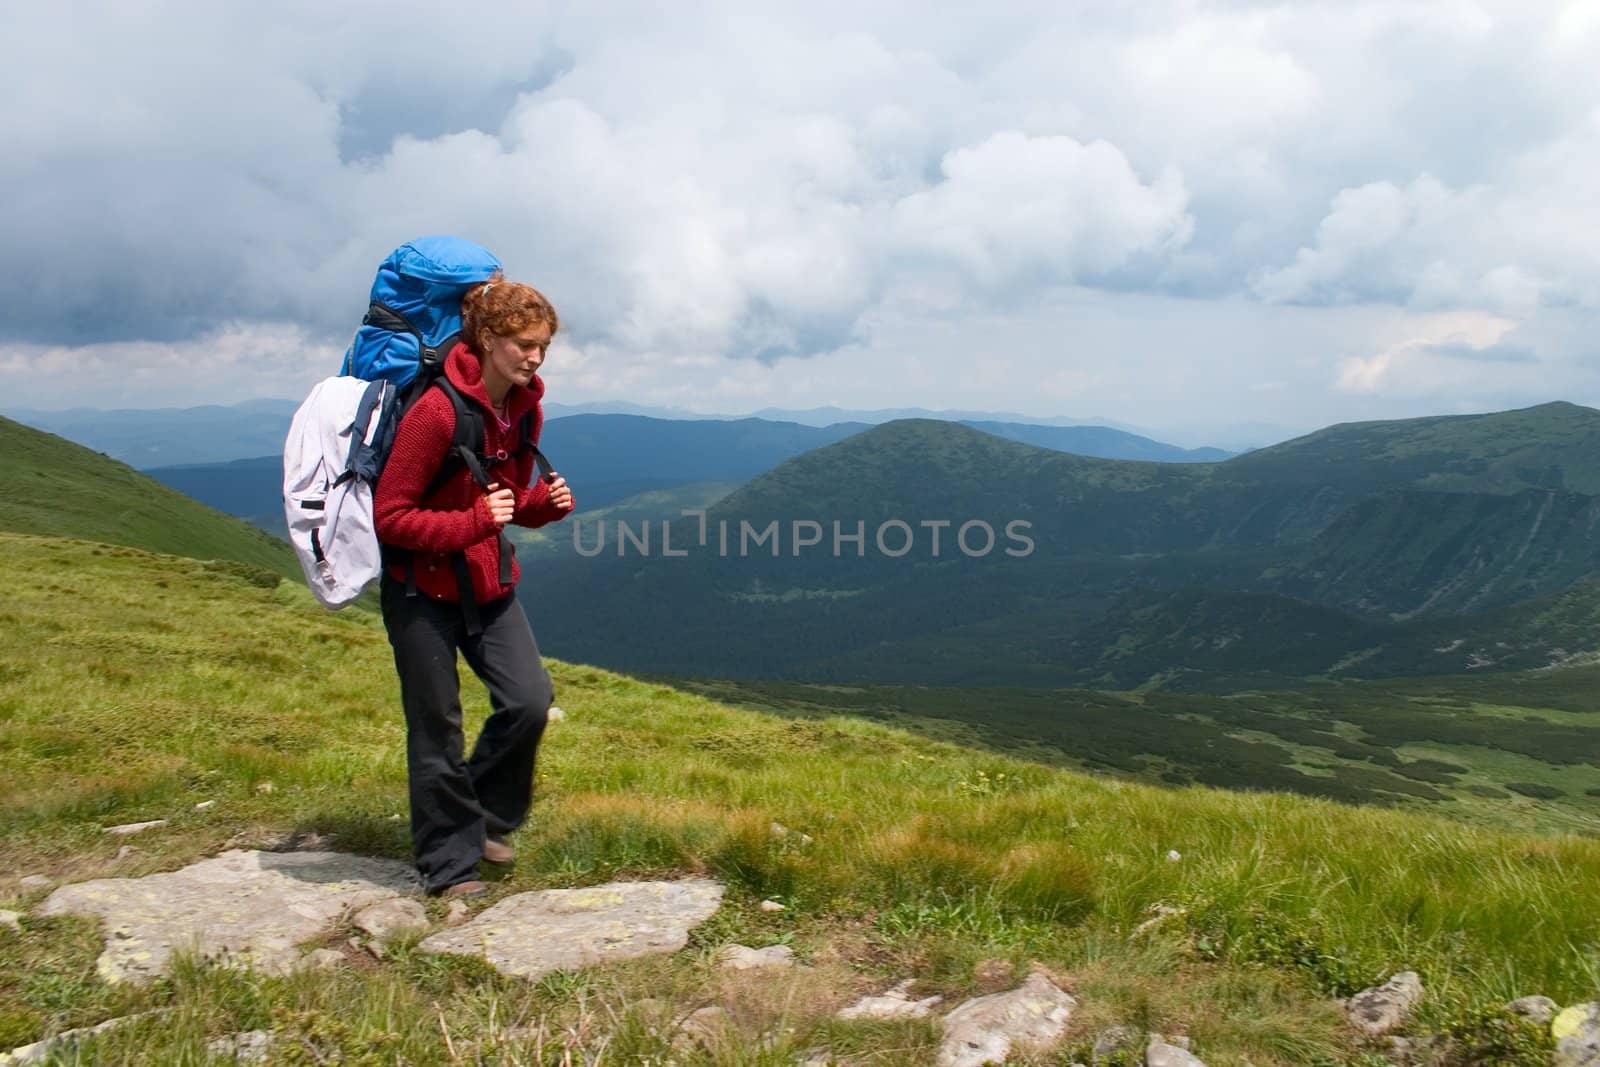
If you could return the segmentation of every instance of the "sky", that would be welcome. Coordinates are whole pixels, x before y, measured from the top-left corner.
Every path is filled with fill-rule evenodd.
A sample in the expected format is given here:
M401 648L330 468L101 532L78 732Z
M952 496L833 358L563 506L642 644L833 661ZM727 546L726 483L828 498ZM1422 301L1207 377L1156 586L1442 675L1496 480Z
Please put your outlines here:
M1166 0L1099 5L1003 0L957 7L865 0L798 5L684 4L108 3L67 2L0 9L0 408L164 407L300 395L337 369L383 256L410 237L449 232L481 242L556 304L564 324L543 373L551 402L620 401L717 413L820 406L986 410L1119 421L1185 444L1227 444L1344 421L1509 409L1557 399L1600 405L1600 2L1255 3Z

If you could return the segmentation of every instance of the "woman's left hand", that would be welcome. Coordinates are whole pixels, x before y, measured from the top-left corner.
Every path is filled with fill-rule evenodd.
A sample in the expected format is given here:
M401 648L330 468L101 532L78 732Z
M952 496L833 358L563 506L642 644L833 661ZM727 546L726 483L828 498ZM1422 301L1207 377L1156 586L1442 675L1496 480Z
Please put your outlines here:
M562 510L571 511L574 506L573 496L563 477L558 474L549 482L550 492L549 500L551 504Z

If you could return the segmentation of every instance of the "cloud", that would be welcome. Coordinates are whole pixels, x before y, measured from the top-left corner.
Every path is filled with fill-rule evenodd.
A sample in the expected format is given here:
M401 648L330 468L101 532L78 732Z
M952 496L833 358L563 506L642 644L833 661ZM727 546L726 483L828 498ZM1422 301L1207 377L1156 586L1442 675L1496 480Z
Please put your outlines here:
M747 390L786 379L789 361L854 354L861 388L929 315L955 337L1000 332L1036 349L1007 356L1020 368L1059 356L1060 336L1031 333L1064 293L1109 292L1164 299L1160 313L1186 322L1191 299L1228 310L1240 335L1284 305L1398 309L1411 321L1454 311L1507 318L1545 366L1583 350L1593 317L1564 332L1535 328L1557 314L1600 314L1600 269L1586 238L1600 227L1590 176L1600 169L1600 24L1581 3L1553 9L1501 0L1317 3L1147 1L1107 8L1001 1L936 19L900 0L767 8L617 3L604 16L553 2L468 14L417 3L243 5L180 0L148 9L87 0L63 5L9 5L0 16L0 89L20 105L0 111L0 340L7 366L57 374L72 350L97 358L115 344L173 388L189 388L157 348L195 355L231 331L338 351L358 321L375 264L402 239L449 231L484 242L557 301L587 375L640 390L665 389L693 368L719 368ZM1171 362L1143 364L1146 377L1191 369L1153 326L1124 336L1126 348L1158 343ZM1256 382L1302 381L1273 368L1212 366L1241 396ZM1406 340L1351 328L1348 352L1385 353ZM1325 364L1306 374L1341 403L1385 394L1341 392ZM1097 368L1061 368L1070 380L1100 380ZM1022 369L1009 405L1031 397ZM238 368L241 383L284 379Z
M1428 316L1410 324L1418 332L1367 358L1354 357L1343 360L1338 369L1337 389L1352 393L1425 393L1438 390L1444 384L1482 388L1498 379L1502 386L1525 375L1520 365L1538 362L1528 348L1503 341L1515 328L1514 321L1477 313L1456 313Z
M903 255L956 265L980 287L997 288L1024 280L1069 283L1105 276L1141 253L1160 254L1182 246L1192 233L1182 179L1170 170L1147 186L1134 172L1124 154L1103 140L1084 145L1068 137L1029 137L1007 130L975 146L954 150L942 160L943 182L894 203L891 217L896 242Z

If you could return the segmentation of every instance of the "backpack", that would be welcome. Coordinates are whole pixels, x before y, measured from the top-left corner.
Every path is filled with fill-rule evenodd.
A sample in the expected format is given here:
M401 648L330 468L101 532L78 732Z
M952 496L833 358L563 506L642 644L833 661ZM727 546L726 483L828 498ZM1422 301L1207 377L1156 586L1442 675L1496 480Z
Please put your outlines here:
M318 383L293 417L284 452L284 502L289 534L312 594L327 608L336 610L354 601L381 572L382 559L374 527L372 494L381 462L378 447L386 433L391 443L398 388L387 380L369 382L353 377L332 377Z
M455 237L436 236L417 239L399 247L381 264L371 290L369 309L345 356L341 374L368 380L389 380L402 387L410 386L402 405L406 410L441 371L444 357L459 339L462 327L461 300L472 287L490 279L502 269L497 257L476 244Z
M419 238L396 249L379 267L366 315L344 358L341 375L318 383L296 413L284 449L284 500L291 540L314 596L332 610L351 604L381 573L385 559L405 563L408 595L415 595L414 579L406 552L378 544L372 514L372 493L390 450L399 419L436 383L449 395L456 418L451 450L424 495L431 495L465 465L482 488L491 483L487 468L509 456L485 457L483 418L442 376L444 358L461 337L461 298L473 287L500 272L500 261L480 246L452 236ZM555 475L547 460L532 443L531 415L522 421L519 447L532 451L541 475L549 482ZM476 604L468 581L460 593L469 631L478 631ZM500 532L501 582L509 585L512 546ZM464 552L455 554L458 582L466 577Z

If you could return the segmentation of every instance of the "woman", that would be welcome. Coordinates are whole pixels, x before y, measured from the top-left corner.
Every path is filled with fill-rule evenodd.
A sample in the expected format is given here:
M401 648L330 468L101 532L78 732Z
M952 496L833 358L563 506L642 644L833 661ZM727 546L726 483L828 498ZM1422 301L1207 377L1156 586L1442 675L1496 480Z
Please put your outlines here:
M480 409L490 484L483 489L465 464L434 485L453 443L456 409L441 385L428 388L402 420L375 493L375 525L388 559L380 593L383 615L398 671L406 722L411 825L416 864L428 893L457 897L483 893L477 869L481 859L503 864L514 859L508 836L522 823L531 804L535 758L554 692L525 615L515 596L518 567L502 568L503 527L510 523L534 528L565 517L575 504L563 478L530 480L535 460L521 440L523 427L536 445L542 425L540 367L559 322L553 307L537 289L497 277L470 290L463 301L463 339L446 356L442 374L467 405ZM458 649L489 690L492 710L469 758L465 758L456 656Z

